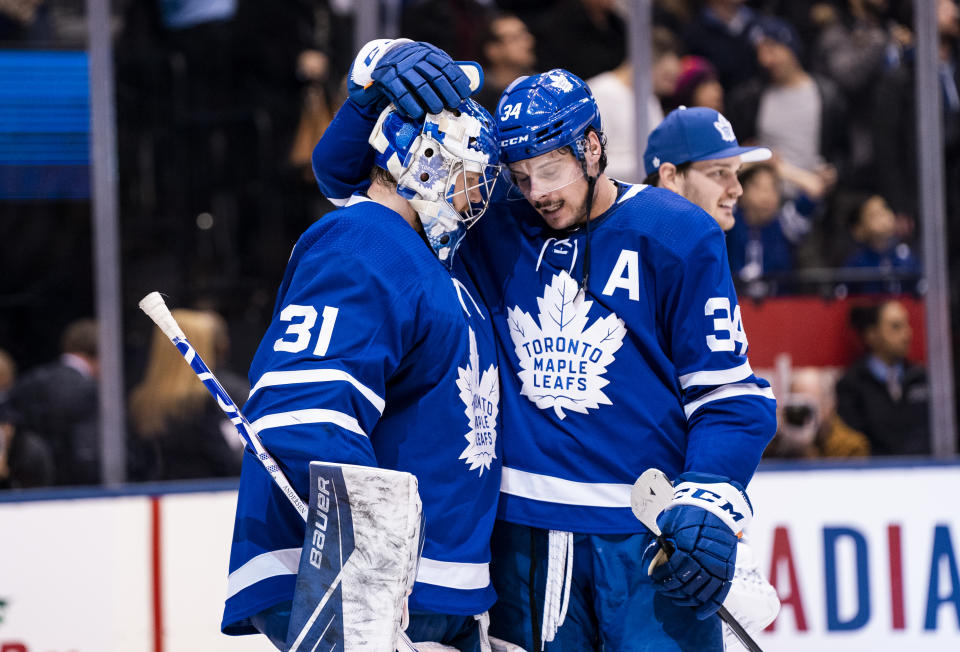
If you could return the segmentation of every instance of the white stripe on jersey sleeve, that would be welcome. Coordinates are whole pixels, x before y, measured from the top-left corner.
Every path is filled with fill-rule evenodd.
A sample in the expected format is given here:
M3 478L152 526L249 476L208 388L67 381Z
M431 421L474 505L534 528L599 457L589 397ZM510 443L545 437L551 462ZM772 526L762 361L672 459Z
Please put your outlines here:
M630 508L632 484L606 483L586 483L533 473L503 466L500 492L529 499L553 503L595 507Z
M773 400L776 400L772 390L770 387L762 388L754 383L741 383L722 386L685 405L684 410L688 420L696 410L705 404L717 400L739 396L757 396Z
M263 580L280 575L293 575L297 573L301 554L301 548L289 548L263 553L253 558L228 575L228 582L227 599L243 590Z
M685 374L679 377L681 388L685 389L692 386L706 386L719 385L741 381L752 375L753 371L748 361L734 368L708 371L701 371Z
M258 419L251 424L258 433L268 429L306 424L325 423L332 423L357 434L368 437L355 418L338 411L323 409L305 409L286 412L268 414Z
M490 583L489 565L484 563L447 562L421 557L419 563L416 579L417 582L464 590L472 590L486 588Z
M309 369L307 370L285 371L273 371L263 374L257 381L250 391L249 396L253 396L255 392L266 387L274 387L283 385L330 382L348 382L366 398L381 415L385 407L385 401L375 392L365 385L361 383L352 375L339 369Z

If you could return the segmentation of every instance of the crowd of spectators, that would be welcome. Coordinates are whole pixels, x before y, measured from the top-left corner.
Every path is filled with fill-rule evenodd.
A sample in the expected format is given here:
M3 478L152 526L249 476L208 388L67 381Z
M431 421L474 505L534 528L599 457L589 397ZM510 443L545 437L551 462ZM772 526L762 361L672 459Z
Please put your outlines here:
M159 424L189 416L162 412L164 389L154 384L161 353L151 350L152 326L134 310L138 297L159 287L185 304L213 309L198 312L223 342L229 332L239 361L248 360L272 308L272 297L296 235L332 207L319 196L309 169L309 152L345 96L344 76L353 57L354 2L324 0L128 2L113 3L125 323L124 359L131 397L131 475L137 479L167 479L179 445ZM840 297L850 294L921 292L915 130L913 0L654 0L649 129L677 106L709 106L727 115L741 143L770 147L774 159L743 170L735 225L727 237L731 268L743 297L759 298L811 292ZM401 36L433 42L458 58L481 61L486 82L476 98L492 111L502 90L517 76L561 66L589 81L607 126L618 138L608 143L609 174L634 183L646 177L635 152L633 74L628 44L628 4L622 0L408 0L397 4ZM14 357L0 355L0 385L18 363L26 368L13 389L1 389L0 486L30 486L31 481L10 472L11 459L23 455L42 484L97 483L99 470L94 441L96 354L66 346L56 360L49 330L81 314L70 314L53 323L0 325L0 342ZM923 436L911 429L910 444L894 446L851 410L884 396L901 416L904 400L919 411L918 367L873 349L895 304L883 303L868 322L858 317L867 357L841 380L835 400L830 374L798 369L789 384L789 409L770 455L791 457L921 453ZM960 262L960 99L957 64L960 14L956 0L935 0L937 8L950 259ZM84 46L81 1L0 3L0 37L9 47ZM31 272L32 288L68 287L78 297L90 297L89 234L44 230L50 238L63 233L64 264L51 273ZM76 391L91 411L58 425L41 422L63 416L43 404L19 405L17 395L43 396L38 387L51 378ZM209 439L209 464L190 475L231 474L236 451L221 439ZM34 309L39 303L29 290L1 287L6 306ZM905 387L895 396L876 374L893 366ZM76 207L60 203L50 209L78 224ZM204 407L197 420L217 421ZM22 341L29 330L45 337ZM188 403L201 401L194 385ZM68 240L84 252L67 253ZM834 274L803 275L830 268Z
M96 321L86 318L69 323L63 334L60 356L18 374L12 355L0 348L0 489L23 489L43 487L71 487L101 484L99 413L99 362ZM142 376L129 392L128 409L126 477L133 482L176 480L234 476L239 475L242 445L234 428L199 379L159 329L155 329ZM214 369L228 393L242 405L249 389L245 379L225 366L230 346L225 320L214 311L176 309L172 313L199 355Z
M129 249L169 242L170 259L132 256L133 261L187 292L216 294L232 322L231 283L258 287L262 313L292 239L329 206L315 195L303 155L343 99L343 77L353 52L349 3L295 0L265 6L248 0L218 4L198 0L180 3L129 3L118 40L118 99L122 154L129 156L128 181ZM844 294L879 287L883 273L895 268L906 279L919 275L917 213L913 14L913 0L824 0L791 4L769 0L661 0L654 2L649 129L677 106L711 106L728 116L741 143L771 147L780 162L821 185L816 194L777 167L778 217L801 214L804 225L785 227L782 251L757 272L775 282L753 284L750 294L812 292ZM609 143L610 175L635 182L646 176L636 165L632 78L627 36L628 4L611 0L516 1L512 0L410 0L400 3L400 35L433 42L457 58L479 60L487 75L478 99L492 111L501 91L514 77L560 66L589 81L616 142ZM937 0L947 177L960 170L960 101L956 69L960 23L956 0ZM859 208L867 196L888 205L894 217L893 235L880 247L863 241ZM842 272L828 285L781 281L786 274L812 268L858 269L848 277L862 282L874 269L875 285L845 285ZM958 215L960 184L948 184L948 215ZM143 165L144 144L152 148L153 162ZM227 14L196 8L233 6ZM152 92L143 93L143 78L153 80ZM752 265L743 283L758 280Z

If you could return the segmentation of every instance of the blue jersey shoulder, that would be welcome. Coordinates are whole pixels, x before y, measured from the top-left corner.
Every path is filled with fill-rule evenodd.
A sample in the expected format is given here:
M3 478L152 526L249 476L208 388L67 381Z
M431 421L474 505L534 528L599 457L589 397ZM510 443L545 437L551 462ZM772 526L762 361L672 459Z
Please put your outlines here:
M703 246L704 241L723 242L723 232L713 218L704 210L678 194L662 188L636 185L628 188L618 199L614 209L617 216L618 227L634 230L637 234L655 240L668 251L684 259L693 251Z
M343 208L330 212L315 223L301 236L294 249L291 262L319 260L335 257L346 257L394 282L401 287L413 282L417 276L411 272L424 266L435 266L442 267L421 236L395 211L373 201L358 201Z

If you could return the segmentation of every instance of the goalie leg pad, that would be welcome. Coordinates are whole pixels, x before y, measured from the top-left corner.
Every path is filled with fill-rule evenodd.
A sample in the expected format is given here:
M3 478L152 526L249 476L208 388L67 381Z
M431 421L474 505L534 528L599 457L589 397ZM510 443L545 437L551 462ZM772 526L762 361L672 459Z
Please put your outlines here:
M520 646L508 642L491 636L490 639L491 648L492 652L524 652L524 649Z
M406 598L412 589L422 543L422 509L415 477L408 473L371 467L312 462L310 466L310 497L309 512L287 639L288 650L317 650L393 652L400 632Z

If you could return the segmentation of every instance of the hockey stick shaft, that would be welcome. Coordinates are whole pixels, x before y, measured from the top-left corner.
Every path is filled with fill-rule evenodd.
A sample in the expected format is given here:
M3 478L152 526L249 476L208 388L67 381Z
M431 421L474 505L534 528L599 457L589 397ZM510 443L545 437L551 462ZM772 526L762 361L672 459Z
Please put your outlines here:
M201 357L192 346L158 292L152 292L139 301L139 306L154 322L171 341L197 376L216 400L220 408L236 428L245 445L250 447L255 456L300 515L306 521L308 513L308 507L293 488L276 461L266 449L253 426L242 413Z

